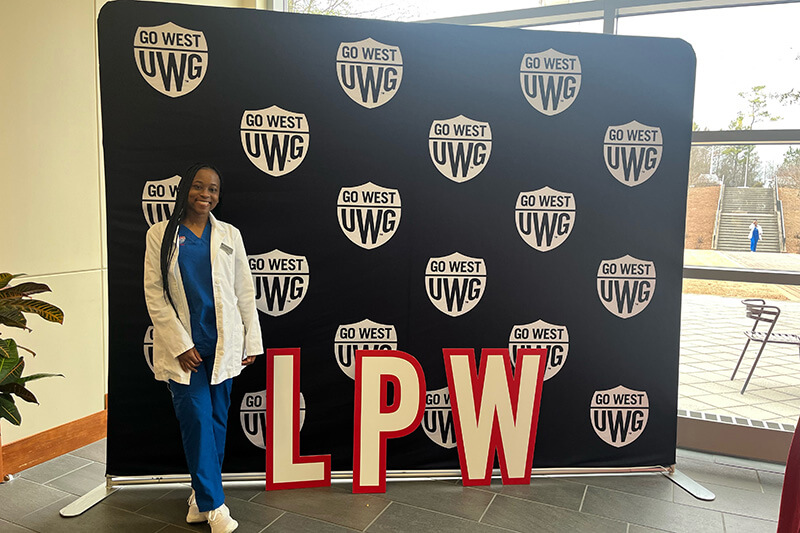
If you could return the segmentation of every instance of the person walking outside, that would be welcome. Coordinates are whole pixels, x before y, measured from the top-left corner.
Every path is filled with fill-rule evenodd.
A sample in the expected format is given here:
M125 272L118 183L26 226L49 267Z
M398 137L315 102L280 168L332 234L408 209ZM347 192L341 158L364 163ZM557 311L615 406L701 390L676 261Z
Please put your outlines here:
M758 241L762 239L763 235L763 231L757 220L755 219L748 229L750 230L748 238L750 241L750 250L755 253Z

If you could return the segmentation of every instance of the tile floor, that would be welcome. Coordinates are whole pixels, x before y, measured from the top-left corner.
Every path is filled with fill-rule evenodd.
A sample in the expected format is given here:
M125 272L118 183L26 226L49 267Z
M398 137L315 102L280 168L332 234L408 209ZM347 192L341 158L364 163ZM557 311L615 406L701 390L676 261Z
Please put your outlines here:
M783 465L678 450L678 468L716 494L714 502L698 501L661 475L534 478L529 486L504 486L497 484L480 488L466 488L453 481L426 481L388 482L386 495L353 495L348 484L336 484L330 488L266 492L257 484L231 484L226 487L227 503L240 524L238 532L288 532L333 533L349 531L487 533L515 532L590 533L704 532L751 533L775 532L783 474ZM125 487L77 518L61 518L58 510L104 481L105 440L103 440L20 473L15 479L0 485L0 532L180 533L181 531L209 532L207 524L189 525L184 522L188 486L182 485Z
M759 347L753 343L749 346L744 360L734 380L729 379L746 341L743 332L752 328L753 320L745 318L745 307L738 298L684 294L682 312L679 385L679 409L734 417L741 417L776 424L784 424L785 429L793 430L800 416L800 351L796 345L768 344L744 394L740 392ZM774 331L800 334L800 302L779 301L766 303L777 306L782 310Z

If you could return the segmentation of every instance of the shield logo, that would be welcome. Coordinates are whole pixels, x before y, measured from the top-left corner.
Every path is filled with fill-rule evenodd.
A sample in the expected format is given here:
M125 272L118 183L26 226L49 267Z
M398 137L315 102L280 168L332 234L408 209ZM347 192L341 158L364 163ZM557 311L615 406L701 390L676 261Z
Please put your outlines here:
M649 400L646 392L633 390L620 385L615 388L601 391L596 391L593 395L590 410L591 423L596 433L603 441L612 446L619 448L631 444L643 433L647 424L649 413Z
M241 121L240 130L242 147L252 163L263 172L274 177L282 176L295 170L303 161L307 154L310 136L308 122L304 114L291 112L275 106L263 109L244 111Z
M268 253L257 255L249 255L248 259L255 286L256 305L259 311L271 316L279 316L288 313L297 307L302 301L307 293L310 279L309 266L306 257L289 254L276 249Z
M355 350L397 350L397 334L394 326L376 323L369 319L365 319L357 323L342 325L338 327L334 342L334 353L337 363L342 371L351 379L355 379Z
M147 181L144 186L142 194L142 208L145 219L150 227L161 221L168 220L172 213L181 177L177 175L161 180L151 181Z
M429 134L429 150L432 161L441 174L458 184L473 179L485 168L491 152L492 138L490 125L485 122L480 122L461 115L450 119L433 121Z
M371 38L356 42L342 42L339 46L336 59L336 66L339 83L346 94L356 103L366 108L371 109L384 105L396 95L402 80L403 68L402 54L399 47L381 43Z
M602 261L598 269L597 280L597 286L598 294L603 304L609 312L621 318L626 319L636 315L644 310L652 299L656 282L656 272L654 262L642 260L627 255L618 259Z
M512 364L516 365L516 355L519 349L546 349L547 353L546 366L544 378L545 381L553 377L564 367L569 351L569 334L566 326L552 324L540 319L532 323L513 326L509 338L509 348Z
M576 211L574 194L557 191L549 187L545 187L536 191L520 192L516 203L515 216L517 229L520 236L530 247L542 252L547 252L561 245L569 236L574 226Z
M662 156L663 146L661 131L659 127L648 126L635 121L623 125L609 126L606 132L604 142L604 157L607 168L617 181L627 186L632 187L644 183L656 172Z
M399 224L401 215L401 198L398 190L385 188L369 182L355 187L344 187L340 190L337 202L337 211L340 227L346 236L355 244L365 249L373 249L381 246L387 242L395 233Z
M255 446L262 449L266 449L266 389L258 392L250 392L245 394L240 405L240 423L243 431L250 442ZM304 423L306 406L303 394L301 392L299 402L299 419L300 429L302 429Z
M456 435L452 411L450 403L449 387L445 387L440 389L431 391L426 391L426 406L421 424L427 436L437 445L449 449L457 446Z
M208 47L203 32L181 27L171 22L158 26L137 28L134 40L134 54L136 63L140 73L147 83L162 94L175 98L186 95L196 89L203 80L208 68Z
M454 317L462 315L472 310L480 301L485 291L487 279L485 261L481 258L472 258L457 252L445 257L433 257L429 259L426 269L425 278L426 291L430 300L437 309L446 314Z
M152 373L154 371L154 362L153 364L154 350L153 346L154 340L154 332L152 325L147 328L144 336L143 349L145 360Z
M520 66L520 80L523 93L530 105L540 112L548 116L559 114L569 108L577 98L581 84L581 68L580 59L576 56L565 54L552 49L542 52L524 55Z

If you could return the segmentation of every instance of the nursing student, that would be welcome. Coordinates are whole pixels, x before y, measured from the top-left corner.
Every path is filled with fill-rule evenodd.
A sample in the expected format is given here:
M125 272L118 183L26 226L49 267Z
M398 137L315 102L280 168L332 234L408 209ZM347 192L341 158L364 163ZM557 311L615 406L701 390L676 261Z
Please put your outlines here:
M192 488L186 521L190 523L208 522L213 533L230 533L238 527L225 503L221 477L232 379L264 352L255 301L253 282L240 232L233 226L216 219L211 212L219 201L221 185L220 173L211 165L195 164L182 175L173 212L169 220L154 225L147 233L144 275L144 293L154 332L154 370L156 379L167 382L180 428Z

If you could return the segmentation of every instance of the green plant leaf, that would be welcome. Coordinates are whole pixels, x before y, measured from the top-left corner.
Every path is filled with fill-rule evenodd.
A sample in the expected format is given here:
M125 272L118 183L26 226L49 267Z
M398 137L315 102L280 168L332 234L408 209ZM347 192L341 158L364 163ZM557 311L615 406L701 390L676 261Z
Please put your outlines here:
M9 358L19 358L18 352L17 345L14 339L0 339L0 358L6 359Z
M50 377L64 377L64 375L59 373L38 373L34 374L20 377L18 380L19 383L26 383L26 382L40 379Z
M6 286L11 280L12 279L19 276L20 274L15 275L5 272L7 273L0 273L0 288L2 288Z
M25 329L27 324L27 321L21 311L13 307L4 304L12 300L7 300L5 301L0 301L0 324Z
M17 382L18 383L11 383L4 385L0 385L0 393L14 394L23 400L29 403L34 403L38 405L39 403L34 394L30 391L22 384Z
M54 322L63 323L63 313L61 309L53 305L43 301L32 299L10 299L3 302L11 303L12 306L23 312L34 313L48 321Z
M8 383L15 382L21 375L24 368L24 362L23 358L18 358L16 359L11 358L7 359L0 359L0 385L4 385Z
M44 292L50 292L51 290L48 285L40 283L26 282L18 285L0 288L0 299L16 298Z
M10 421L14 425L19 426L21 423L21 416L15 404L13 397L8 394L4 394L0 393L0 418L4 418Z

